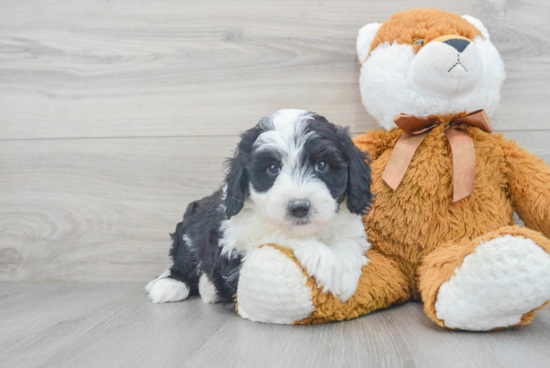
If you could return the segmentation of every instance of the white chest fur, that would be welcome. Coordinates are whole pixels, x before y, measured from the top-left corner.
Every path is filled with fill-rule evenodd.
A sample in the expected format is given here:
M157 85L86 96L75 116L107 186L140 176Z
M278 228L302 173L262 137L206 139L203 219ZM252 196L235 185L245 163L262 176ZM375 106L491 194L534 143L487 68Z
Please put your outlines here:
M365 251L370 248L364 228L362 217L351 213L343 202L340 210L329 223L321 227L318 232L301 236L297 236L289 229L279 227L263 217L251 206L247 206L237 215L222 223L222 230L224 234L219 243L225 252L238 251L244 255L262 245L272 243L295 250L308 241L317 241L329 247L344 240L355 240Z

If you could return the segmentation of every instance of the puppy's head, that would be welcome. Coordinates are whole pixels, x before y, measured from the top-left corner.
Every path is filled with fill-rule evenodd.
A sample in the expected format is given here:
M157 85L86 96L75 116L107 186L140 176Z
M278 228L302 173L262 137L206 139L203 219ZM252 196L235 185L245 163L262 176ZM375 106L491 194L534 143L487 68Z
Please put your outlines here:
M346 199L346 205L350 212L356 214L366 214L372 202L370 168L365 161L366 157L353 143L347 130L330 123L322 116L304 110L286 109L278 112L261 120L258 125L244 133L233 158L229 162L229 172L226 178L227 189L225 199L226 213L229 218L238 214L245 205L254 207L259 213L287 232L296 235L303 236L317 232L333 219L340 210L340 203Z

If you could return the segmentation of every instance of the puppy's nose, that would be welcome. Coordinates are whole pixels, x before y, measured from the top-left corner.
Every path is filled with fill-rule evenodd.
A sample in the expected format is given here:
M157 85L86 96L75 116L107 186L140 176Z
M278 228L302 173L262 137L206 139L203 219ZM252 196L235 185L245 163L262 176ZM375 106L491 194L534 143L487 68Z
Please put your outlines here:
M470 43L470 42L471 41L460 38L453 38L442 42L451 46L457 50L460 54Z
M289 204L289 211L292 216L297 217L299 218L304 217L308 214L310 206L310 202L306 200L294 200L296 201L291 201Z

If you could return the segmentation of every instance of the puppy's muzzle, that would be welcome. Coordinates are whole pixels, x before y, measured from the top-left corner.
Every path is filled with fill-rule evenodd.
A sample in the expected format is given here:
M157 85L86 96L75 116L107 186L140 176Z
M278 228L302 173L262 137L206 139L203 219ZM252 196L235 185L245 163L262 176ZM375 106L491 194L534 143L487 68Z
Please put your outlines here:
M310 207L310 202L307 200L293 200L295 201L290 201L288 208L289 214L294 217L298 218L302 218L308 215Z

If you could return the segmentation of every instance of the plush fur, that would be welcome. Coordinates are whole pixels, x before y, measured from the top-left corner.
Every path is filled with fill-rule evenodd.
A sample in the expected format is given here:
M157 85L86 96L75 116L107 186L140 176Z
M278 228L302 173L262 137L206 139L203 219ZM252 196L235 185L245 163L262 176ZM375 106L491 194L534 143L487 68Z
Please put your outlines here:
M238 311L241 316L250 320L282 324L288 324L308 317L315 309L310 295L311 291L310 286L306 284L307 278L304 274L304 269L296 267L295 259L288 258L285 253L289 248L264 246L250 254L243 266L241 272L241 281L239 285L239 304ZM266 299L270 303L265 303ZM256 282L260 279L261 283Z
M457 202L453 201L453 157L445 131L453 117L484 109L490 115L497 106L504 74L502 62L480 20L432 9L407 11L394 15L388 23L368 25L359 32L358 53L362 65L360 85L366 108L386 130L374 130L355 138L354 142L363 152L368 152L372 161L372 189L377 198L369 214L363 219L372 248L367 252L369 263L365 265L355 294L346 304L320 290L315 280L303 273L295 282L308 284L315 309L308 317L293 323L317 323L352 318L411 299L423 301L427 315L440 326L468 330L491 330L529 323L537 310L550 301L549 265L550 255L550 167L540 159L500 135L486 133L476 128L463 126L472 137L476 156L475 188L472 194ZM416 151L401 184L394 191L381 178L403 130L395 129L392 118L400 112L438 119L440 125L432 129ZM442 79L455 86L455 92L445 97L429 96L408 79L417 61L425 78L447 72L468 48L478 48L469 55L482 60L482 78L473 85L466 71ZM455 59L422 57L423 50L448 53ZM526 229L514 226L514 210L523 219ZM301 268L300 262L289 250L281 250ZM434 81L428 83L440 94L446 91ZM424 44L412 45L419 38L423 38Z
M274 242L295 251L296 256L324 291L330 292L345 302L354 294L361 274L361 267L368 262L365 253L370 247L362 222L362 215L367 213L372 201L370 186L370 169L366 161L366 155L354 145L346 129L333 125L322 116L306 111L287 108L263 119L253 128L244 133L233 158L228 161L228 173L223 187L210 196L190 204L172 237L173 243L170 254L174 262L171 268L147 285L149 296L156 303L179 301L198 293L206 303L231 302L235 295L243 259L261 245ZM261 271L255 277L266 279ZM255 274L245 270L245 276ZM279 321L277 315L273 315L273 321Z
M365 26L359 33L357 44L358 53L361 64L360 88L363 102L369 112L387 131L397 127L392 118L401 112L419 116L446 115L484 109L489 118L497 108L500 98L500 87L505 78L504 65L498 52L488 37L484 37L481 30L476 29L472 22L480 24L479 20L469 16L461 17L455 14L433 9L428 10L414 10L395 14L388 22ZM443 42L429 42L445 35L456 35L472 39L472 44L461 53ZM424 46L412 44L419 39L424 40ZM465 65L456 64L459 60Z

